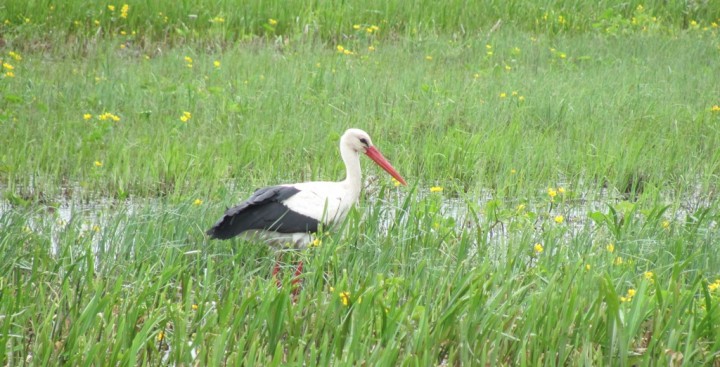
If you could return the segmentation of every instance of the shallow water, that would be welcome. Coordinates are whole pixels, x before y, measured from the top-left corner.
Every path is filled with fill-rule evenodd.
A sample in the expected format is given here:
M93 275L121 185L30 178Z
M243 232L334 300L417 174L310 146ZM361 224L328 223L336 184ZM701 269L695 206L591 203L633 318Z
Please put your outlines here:
M496 200L492 192L488 189L473 197L461 198L449 198L440 193L418 192L413 199L418 206L432 202L430 212L414 211L413 215L430 215L442 222L435 228L427 228L428 232L438 230L457 232L479 226L484 225L486 245L504 245L511 237L511 222L518 218L506 217L492 226L489 222L487 210L495 199L501 210L517 209L516 215L533 214L534 233L528 233L526 226L524 234L540 238L547 225L564 225L564 236L570 238L596 225L588 214L593 212L608 213L608 207L625 201L623 196L604 189L600 192L575 192L558 197L551 203L546 193L541 192L532 200ZM62 198L53 206L40 205L34 210L13 208L7 200L0 201L0 218L16 210L26 215L26 230L50 236L51 254L58 255L61 235L70 228L71 223L77 224L76 230L91 238L93 249L97 252L102 252L102 235L117 238L126 238L125 228L131 219L143 213L161 213L173 206L159 199L145 199L119 200L104 198L90 202L77 199ZM407 199L404 191L396 190L385 196L379 204L376 188L370 186L366 192L366 202L360 204L365 211L379 206L382 211L378 217L381 231L387 231L401 214L403 202ZM688 195L683 202L669 200L672 195L667 195L666 205L671 206L664 214L664 219L668 221L692 220L694 213L712 205L711 195ZM203 209L197 219L198 228L212 225ZM707 227L709 231L718 228L718 223L712 220ZM553 223L554 217L563 215L563 223ZM641 216L640 211L633 211L634 215ZM406 214L404 221L410 220ZM218 209L217 216L223 211Z

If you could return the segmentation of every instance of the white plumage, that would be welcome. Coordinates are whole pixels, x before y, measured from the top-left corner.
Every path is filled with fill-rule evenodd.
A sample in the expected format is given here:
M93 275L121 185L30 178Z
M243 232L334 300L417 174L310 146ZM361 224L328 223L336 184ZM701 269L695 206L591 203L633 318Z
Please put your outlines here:
M360 153L364 153L402 184L407 183L373 145L369 135L360 129L348 129L340 139L340 152L346 167L346 178L338 182L317 181L267 187L256 191L248 200L226 211L224 215L207 233L212 238L225 239L240 235L260 237L271 243L292 243L299 247L307 246L312 240L311 234L317 231L320 224L326 228L344 220L350 209L359 199L361 183Z

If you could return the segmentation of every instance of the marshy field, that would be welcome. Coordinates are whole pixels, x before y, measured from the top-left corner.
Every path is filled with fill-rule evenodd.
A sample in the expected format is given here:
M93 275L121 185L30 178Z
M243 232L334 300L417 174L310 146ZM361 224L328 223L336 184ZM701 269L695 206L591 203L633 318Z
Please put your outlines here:
M94 2L6 0L0 4L0 358L1 365L365 366L720 365L720 2L710 1L572 1L404 2L399 0L237 1L226 0ZM345 171L338 152L338 138L350 126L364 129L410 185L400 186L367 159L363 159L364 189L360 202L342 224L319 233L313 247L299 251L283 250L282 280L272 276L277 250L248 240L210 241L204 234L223 212L263 186L301 181L342 179ZM300 286L291 283L295 262L305 262Z

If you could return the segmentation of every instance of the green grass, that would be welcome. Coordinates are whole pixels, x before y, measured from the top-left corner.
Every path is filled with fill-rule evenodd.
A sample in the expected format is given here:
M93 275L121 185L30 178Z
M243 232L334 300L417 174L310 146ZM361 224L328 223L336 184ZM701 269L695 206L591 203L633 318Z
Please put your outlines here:
M433 365L443 362L469 364L595 364L667 363L681 354L690 365L717 361L719 317L717 291L707 291L720 262L715 246L717 209L700 210L663 228L663 206L641 211L638 203L617 206L626 221L617 225L600 221L594 226L581 218L589 213L578 213L560 225L544 218L575 206L559 200L552 214L530 207L520 211L500 204L497 217L463 215L457 224L439 207L443 200L438 194L422 198L413 195L403 202L384 190L383 199L354 213L342 228L324 237L321 246L299 254L286 254L285 261L305 260L302 290L294 303L288 287L278 290L270 275L274 255L266 248L247 242L205 242L198 219L216 213L201 206L151 206L134 211L112 210L99 220L75 211L76 219L60 227L43 213L7 212L3 215L2 310L3 354L10 362L32 358L35 365L58 361L74 364L158 363L163 357L179 363L220 364L327 363L385 365L408 364ZM57 255L49 253L51 227L56 227ZM507 229L506 236L488 237L499 222ZM377 223L388 216L395 219L387 231L378 229ZM620 301L632 288L638 293L628 301ZM285 270L285 285L294 268L290 263ZM342 292L348 292L349 304L342 304ZM542 253L532 249L537 241L543 245Z
M344 45L360 55L344 55L321 45L305 44L283 47L249 45L218 53L201 53L191 48L169 49L147 59L107 41L91 55L56 60L28 53L15 65L14 78L5 78L1 134L0 180L19 191L33 189L32 195L56 196L62 185L79 185L85 195L118 196L196 195L218 198L225 195L229 178L240 187L260 185L276 180L337 179L343 172L337 152L337 139L346 127L366 128L399 169L415 182L440 184L460 193L489 187L514 196L556 185L559 180L586 185L595 190L606 184L623 190L631 176L641 177L649 185L691 192L699 185L708 190L718 173L718 114L710 111L720 97L713 87L720 83L720 67L711 61L718 53L717 38L699 32L670 37L637 34L621 37L590 35L551 37L501 31L485 40L453 40L445 38L378 43L373 53L359 41ZM121 117L119 122L97 119L106 111ZM193 115L187 123L179 120L185 110ZM186 67L185 55L193 59L192 68ZM492 57L485 45L492 45Z
M2 72L0 76L0 357L1 364L177 365L712 365L720 362L720 254L718 246L720 147L720 83L718 7L712 3L556 3L551 6L538 2L428 3L409 8L393 1L250 3L240 8L233 2L154 3L130 2L127 19L120 16L123 3L82 6L75 3L9 1L0 6ZM348 127L362 127L412 186L396 189L382 172L363 161L365 176L378 176L346 223L323 234L321 247L284 254L284 288L278 289L270 273L276 252L256 243L206 240L203 233L225 209L261 186L285 182L340 179L344 171L337 150L339 136ZM289 287L295 261L305 262L302 288L296 298Z

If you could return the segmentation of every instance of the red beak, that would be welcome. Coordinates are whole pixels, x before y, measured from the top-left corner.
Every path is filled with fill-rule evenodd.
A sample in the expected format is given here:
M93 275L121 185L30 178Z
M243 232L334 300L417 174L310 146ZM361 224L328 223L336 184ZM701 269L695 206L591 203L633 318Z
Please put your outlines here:
M393 177L402 184L407 186L406 182L387 160L375 147L372 146L367 148L365 154L370 158Z

